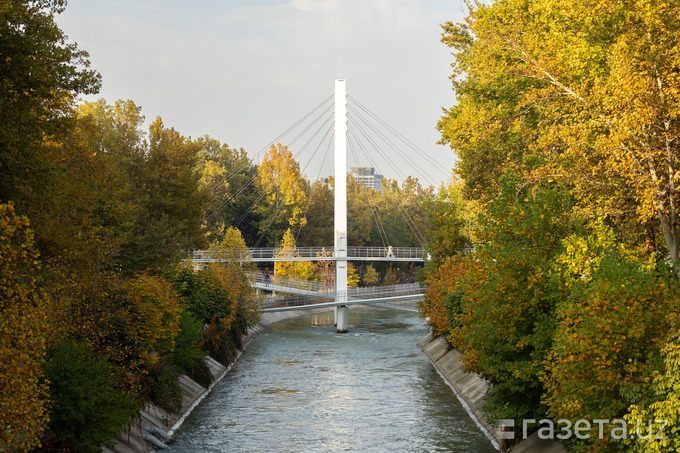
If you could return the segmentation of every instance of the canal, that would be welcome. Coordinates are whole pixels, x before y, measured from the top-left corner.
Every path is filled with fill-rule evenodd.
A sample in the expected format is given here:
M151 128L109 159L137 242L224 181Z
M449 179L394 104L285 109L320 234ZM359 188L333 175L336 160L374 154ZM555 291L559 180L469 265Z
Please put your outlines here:
M276 323L254 340L226 377L190 415L176 434L171 450L177 452L428 452L443 451L477 453L495 452L494 448L469 417L452 392L415 344L429 332L417 314L377 308L350 309L350 333L338 334L332 324L332 313L300 317Z

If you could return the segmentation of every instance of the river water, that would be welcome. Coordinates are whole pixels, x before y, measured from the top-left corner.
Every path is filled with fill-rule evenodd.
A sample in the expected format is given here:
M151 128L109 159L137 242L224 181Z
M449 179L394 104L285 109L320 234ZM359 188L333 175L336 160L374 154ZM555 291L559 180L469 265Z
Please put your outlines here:
M416 345L429 331L417 314L384 309L365 309L349 309L349 333L337 334L332 324L332 313L300 317L276 323L254 340L223 381L217 384L210 395L191 413L175 436L172 452L425 452L445 451L473 453L495 452L494 448L469 417L450 389Z

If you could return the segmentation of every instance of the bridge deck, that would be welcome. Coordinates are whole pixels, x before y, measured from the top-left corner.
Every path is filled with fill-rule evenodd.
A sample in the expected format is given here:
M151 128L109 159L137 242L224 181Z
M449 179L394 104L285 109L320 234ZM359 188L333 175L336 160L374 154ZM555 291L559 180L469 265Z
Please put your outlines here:
M254 248L225 251L221 250L198 250L190 252L190 258L193 263L200 263L219 262L237 260L246 260L256 262L297 261L322 261L327 260L336 261L336 251L331 247L300 247L295 249L281 248ZM361 247L349 246L347 250L347 261L384 261L407 262L423 262L430 259L424 248L418 247Z
M415 283L380 287L352 288L345 292L332 293L303 296L299 295L292 297L268 297L263 299L263 312L298 310L313 307L333 307L341 305L375 305L387 307L404 309L404 302L414 302L423 299L426 288ZM416 311L414 303L412 311Z

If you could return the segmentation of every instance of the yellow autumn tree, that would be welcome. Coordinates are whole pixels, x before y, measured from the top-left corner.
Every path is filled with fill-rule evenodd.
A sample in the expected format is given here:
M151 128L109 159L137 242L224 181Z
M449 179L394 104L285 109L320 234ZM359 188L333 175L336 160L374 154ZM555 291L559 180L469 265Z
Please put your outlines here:
M299 164L295 161L291 152L287 147L279 143L271 146L270 150L266 153L261 164L258 168L257 182L260 190L266 194L264 202L257 208L262 218L260 230L267 233L270 245L279 239L288 228L296 230L307 223L304 215L307 205L307 199L308 183L302 175L300 169Z
M281 277L287 277L308 280L317 280L315 265L309 261L277 261L275 264L275 275ZM299 257L297 250L295 239L291 230L289 228L284 235L282 245L276 256L279 258L295 258Z
M350 262L349 264L348 262L347 273L347 283L348 287L357 287L359 283L360 279L355 266Z
M17 214L12 204L1 204L0 209L0 451L29 450L40 445L40 437L47 421L46 402L46 385L42 378L48 331L46 297L40 288L37 276L40 269L38 254L35 250L33 234L29 227L28 219Z
M378 283L379 281L379 276L377 272L373 266L371 265L367 265L366 268L365 275L364 273L363 281L365 285L374 285Z
M245 271L255 271L256 267L253 262L248 248L239 228L229 227L224 232L223 240L217 245L217 247L229 261L240 266Z

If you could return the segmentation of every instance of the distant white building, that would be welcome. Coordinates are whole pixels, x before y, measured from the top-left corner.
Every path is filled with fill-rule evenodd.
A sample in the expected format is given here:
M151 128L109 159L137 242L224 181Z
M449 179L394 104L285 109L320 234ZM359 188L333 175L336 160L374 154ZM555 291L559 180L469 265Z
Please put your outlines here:
M375 168L371 167L351 167L350 175L359 182L362 183L365 187L373 189L379 192L383 191L382 190L382 181L383 175L379 174L375 172Z

